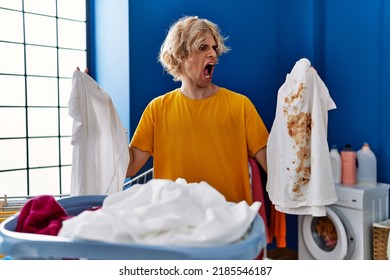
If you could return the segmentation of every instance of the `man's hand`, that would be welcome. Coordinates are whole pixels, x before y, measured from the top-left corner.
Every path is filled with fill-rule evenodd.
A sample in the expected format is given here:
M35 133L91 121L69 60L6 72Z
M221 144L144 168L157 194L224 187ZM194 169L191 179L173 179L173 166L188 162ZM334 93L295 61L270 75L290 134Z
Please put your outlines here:
M84 73L88 74L88 68L86 67L84 71ZM77 69L75 70L80 71L80 68L78 67L75 68Z

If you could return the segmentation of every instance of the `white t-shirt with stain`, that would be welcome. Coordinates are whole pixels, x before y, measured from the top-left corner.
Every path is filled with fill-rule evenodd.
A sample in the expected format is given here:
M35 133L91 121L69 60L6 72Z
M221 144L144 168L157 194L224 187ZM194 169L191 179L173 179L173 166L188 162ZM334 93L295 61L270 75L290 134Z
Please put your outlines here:
M327 88L308 59L304 58L295 63L290 74L287 75L285 82L278 91L276 114L270 133L267 145L267 160L268 170L267 191L272 202L277 210L286 213L319 216L326 216L325 206L338 201L333 180L328 147L327 136L328 110L335 109L336 105L330 96Z

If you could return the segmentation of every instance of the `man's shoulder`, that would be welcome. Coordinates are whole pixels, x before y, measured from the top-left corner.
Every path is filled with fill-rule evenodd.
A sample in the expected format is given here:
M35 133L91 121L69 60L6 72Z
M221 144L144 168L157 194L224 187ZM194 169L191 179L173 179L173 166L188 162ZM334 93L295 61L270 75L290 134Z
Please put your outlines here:
M173 100L174 100L177 95L178 92L177 89L176 89L163 94L158 96L152 99L149 104L149 107L160 108L162 108L160 107L169 103Z
M248 97L240 92L225 88L221 88L221 92L228 97L233 99L246 101L250 101Z

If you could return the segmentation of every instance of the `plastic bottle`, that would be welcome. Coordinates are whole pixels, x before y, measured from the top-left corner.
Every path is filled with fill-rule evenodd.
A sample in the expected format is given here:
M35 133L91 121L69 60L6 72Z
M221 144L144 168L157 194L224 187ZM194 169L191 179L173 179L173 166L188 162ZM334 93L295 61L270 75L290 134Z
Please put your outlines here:
M346 144L345 149L341 152L342 172L341 183L343 184L352 185L356 184L357 180L356 171L356 165L357 161L356 156L356 152L352 150L351 146L350 144Z
M340 184L341 182L341 169L342 171L341 162L341 157L336 145L332 145L330 152L330 159L332 171L334 182L336 184Z
M375 154L373 153L368 144L369 143L364 143L363 147L357 152L357 159L358 163L357 174L357 181L359 184L370 185L376 185L377 183L377 162Z

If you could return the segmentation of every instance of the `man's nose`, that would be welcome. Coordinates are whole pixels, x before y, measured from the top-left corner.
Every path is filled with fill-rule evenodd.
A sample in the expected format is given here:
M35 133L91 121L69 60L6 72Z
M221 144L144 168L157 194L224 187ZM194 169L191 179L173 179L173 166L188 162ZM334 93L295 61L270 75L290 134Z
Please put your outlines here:
M210 48L210 49L207 54L207 57L216 57L217 55L217 53L215 49L214 48Z

